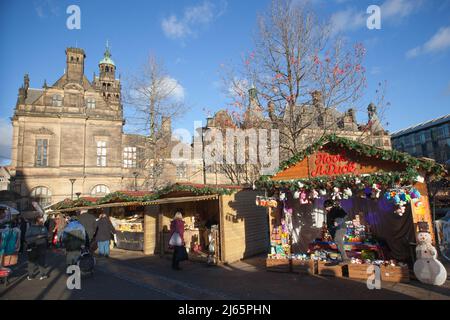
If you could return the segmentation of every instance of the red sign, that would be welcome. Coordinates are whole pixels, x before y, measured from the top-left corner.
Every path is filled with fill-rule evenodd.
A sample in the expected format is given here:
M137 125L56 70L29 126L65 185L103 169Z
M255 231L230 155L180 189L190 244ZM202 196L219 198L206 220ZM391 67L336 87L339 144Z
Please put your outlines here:
M350 174L354 174L357 168L357 163L351 161L347 158L345 154L334 155L322 152L318 152L310 158L310 173L312 177L323 176L341 175Z

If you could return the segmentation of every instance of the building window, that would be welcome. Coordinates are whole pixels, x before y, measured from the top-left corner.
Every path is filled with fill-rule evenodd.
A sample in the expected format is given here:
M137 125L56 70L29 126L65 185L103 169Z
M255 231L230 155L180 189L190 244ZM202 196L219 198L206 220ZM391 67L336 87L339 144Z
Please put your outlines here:
M36 142L36 167L47 167L48 165L48 139L37 139Z
M104 141L98 141L97 144L97 166L102 167L106 167L106 157L107 153L106 148L106 142Z
M137 166L137 148L135 147L126 147L124 148L123 157L123 167L126 168L136 168Z
M59 94L55 94L54 96L53 94L52 101L52 105L56 107L61 107L63 103L63 99L61 95Z
M110 192L109 188L105 185L96 185L93 189L92 188L91 195L95 197L104 196L107 194L111 193Z
M41 186L35 188L31 191L30 196L32 200L38 202L41 207L44 208L50 205L51 203L51 199L52 195L51 191L47 187Z
M95 98L87 98L86 103L86 107L89 109L95 109L96 105L96 101Z
M176 166L176 178L179 179L186 179L187 177L187 168L186 164L183 163Z

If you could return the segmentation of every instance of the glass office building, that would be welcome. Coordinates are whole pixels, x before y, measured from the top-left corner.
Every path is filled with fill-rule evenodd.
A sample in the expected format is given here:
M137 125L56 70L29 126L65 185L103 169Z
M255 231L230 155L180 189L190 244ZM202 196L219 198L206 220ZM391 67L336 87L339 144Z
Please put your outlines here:
M432 120L393 133L391 137L392 147L400 151L408 153L416 157L425 157L433 159L442 164L450 164L450 113L448 115Z

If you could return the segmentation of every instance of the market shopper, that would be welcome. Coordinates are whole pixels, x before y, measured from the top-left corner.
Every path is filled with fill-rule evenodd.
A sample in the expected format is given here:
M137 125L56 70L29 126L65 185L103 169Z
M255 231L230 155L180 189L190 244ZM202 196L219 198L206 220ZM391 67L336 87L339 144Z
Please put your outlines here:
M61 242L62 236L65 228L67 224L66 219L66 218L63 214L59 213L56 218L56 228L57 238L59 245Z
M90 244L95 240L93 240L97 229L97 222L95 216L88 212L88 210L80 210L80 215L78 219L80 223L84 226L86 233L86 247L90 248Z
M22 216L19 219L19 228L21 232L20 238L21 237L20 253L25 252L26 240L25 242L26 232L29 226L29 224L27 220Z
M46 266L46 253L48 241L48 231L44 225L44 219L42 216L38 216L32 225L30 225L26 232L25 240L27 249L28 261L28 274L27 279L31 281L34 277L34 273L37 265L39 268L39 273L40 277L39 280L42 280L48 278L45 272Z
M178 211L175 215L173 220L171 221L170 230L170 238L169 245L174 249L172 261L172 268L175 270L181 270L178 264L182 261L187 260L187 254L184 241L184 228L185 222L184 224L182 213Z
M346 232L346 227L345 222L347 218L347 214L343 208L333 200L329 199L324 202L324 207L327 214L327 225L329 232L333 239L341 255L343 262L348 260L345 250L344 245L344 239Z
M66 251L66 262L67 266L76 264L81 254L81 249L85 246L86 242L86 233L85 229L82 224L78 220L76 213L70 217L69 222L63 231L61 240L63 244Z
M102 213L97 223L96 242L97 240L99 254L100 256L109 257L110 253L110 243L112 235L117 233L109 218L106 214Z
M56 222L54 217L51 213L50 215L48 215L47 219L44 224L44 225L47 229L49 234L49 243L48 241L50 248L52 245L54 236L56 229Z

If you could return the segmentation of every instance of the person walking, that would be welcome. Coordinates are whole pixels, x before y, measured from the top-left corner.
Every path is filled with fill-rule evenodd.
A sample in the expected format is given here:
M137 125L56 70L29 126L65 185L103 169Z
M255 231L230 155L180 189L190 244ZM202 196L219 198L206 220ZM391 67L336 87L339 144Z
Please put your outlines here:
M346 232L346 228L345 221L346 223L347 214L343 208L332 200L329 199L324 202L324 207L327 214L327 227L331 236L332 236L335 243L341 255L342 260L345 262L349 260L344 247L344 239Z
M175 215L173 220L171 221L170 228L170 237L169 244L174 250L172 260L172 268L175 270L181 270L178 264L182 261L187 260L187 254L185 246L184 237L184 228L185 222L184 224L182 213L178 211Z
M86 242L86 233L85 229L82 224L78 220L76 213L70 217L69 222L65 228L62 234L62 239L61 239L66 251L66 262L67 266L76 264L81 254L81 249L85 246Z
M110 243L112 235L117 233L109 218L106 214L102 213L99 218L97 222L97 226L96 239L98 246L99 255L108 258L110 254Z
M66 218L63 214L59 213L57 216L56 221L57 244L61 244L61 241L64 230L67 224L66 222Z
M37 265L39 268L39 273L40 277L39 280L44 280L48 277L45 271L46 267L46 253L48 242L48 231L44 225L44 220L42 216L38 216L35 220L34 224L30 225L26 232L25 240L27 249L28 259L28 273L27 280L34 280L34 273Z
M53 243L53 239L55 234L56 228L56 222L54 217L51 213L49 216L48 214L47 220L46 220L44 225L47 229L49 234L49 247L51 247Z
M19 228L21 232L20 237L21 237L21 241L20 252L21 253L25 252L26 243L25 238L26 240L26 232L29 226L29 224L27 220L22 216L21 216L19 220Z
M97 222L95 216L88 212L88 210L82 210L78 219L78 221L82 224L85 229L86 233L86 247L89 248L91 243L94 241L94 236L96 232L97 228Z

